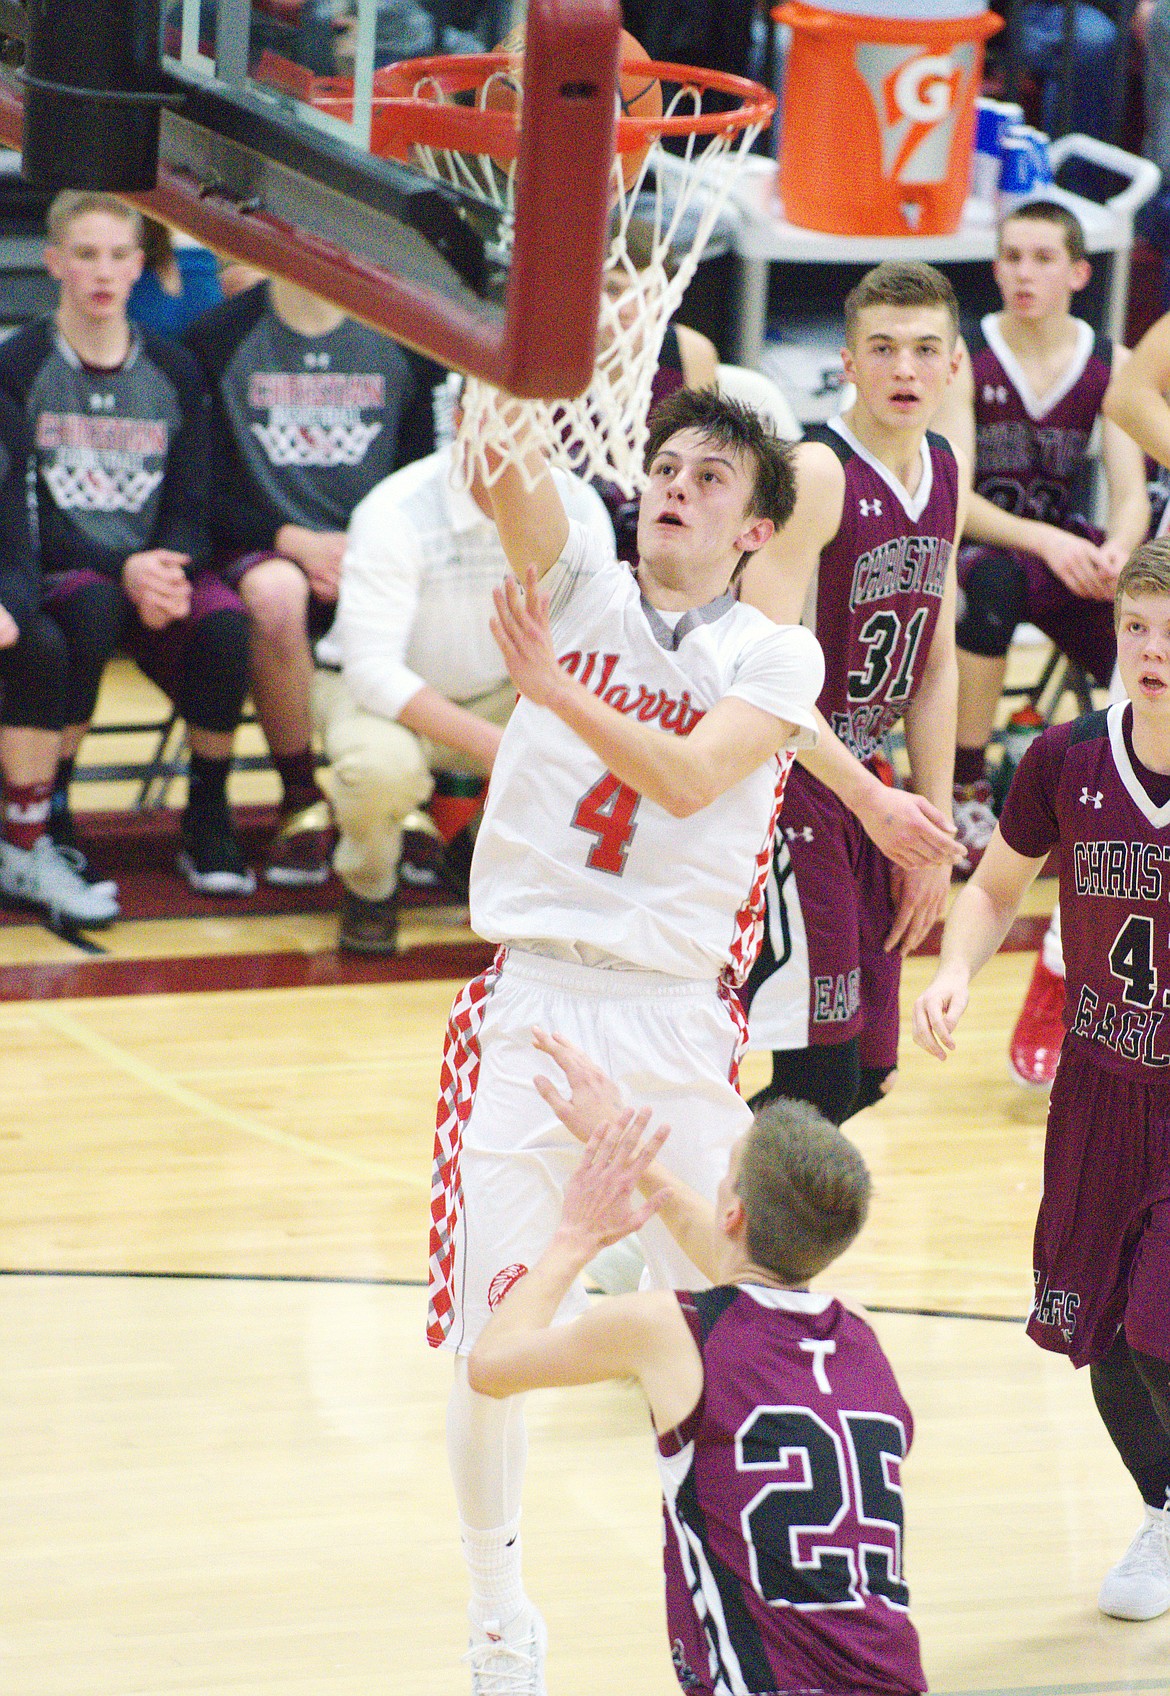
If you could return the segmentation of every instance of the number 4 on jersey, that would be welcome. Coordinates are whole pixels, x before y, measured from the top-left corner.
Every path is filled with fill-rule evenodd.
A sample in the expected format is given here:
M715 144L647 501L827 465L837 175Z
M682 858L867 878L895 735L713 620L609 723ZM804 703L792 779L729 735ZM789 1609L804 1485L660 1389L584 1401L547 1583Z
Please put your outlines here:
M628 850L636 829L635 818L640 797L637 791L607 772L578 802L571 822L573 827L598 838L587 854L586 865L618 876L624 871Z

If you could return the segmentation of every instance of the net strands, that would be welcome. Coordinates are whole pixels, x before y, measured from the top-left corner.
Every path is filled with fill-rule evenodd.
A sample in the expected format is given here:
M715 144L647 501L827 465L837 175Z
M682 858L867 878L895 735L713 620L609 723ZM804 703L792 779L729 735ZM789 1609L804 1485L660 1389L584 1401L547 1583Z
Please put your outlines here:
M520 465L527 479L537 474L541 458L588 479L603 478L631 496L641 487L652 385L667 324L677 310L732 187L736 168L775 109L771 92L740 77L652 61L636 61L636 69L662 83L662 114L644 118L616 115L610 232L603 274L595 369L587 389L577 398L521 401L472 376L465 385L456 448L456 478L468 487L477 473L489 487L509 465ZM515 196L519 126L517 60L499 53L405 61L376 73L371 122L371 148L406 161L493 215L498 262L508 261ZM348 117L352 111L352 88L334 79L313 79L313 87L295 91L320 107ZM703 112L703 95L712 92L738 101L731 110ZM679 151L666 152L663 137L679 138Z

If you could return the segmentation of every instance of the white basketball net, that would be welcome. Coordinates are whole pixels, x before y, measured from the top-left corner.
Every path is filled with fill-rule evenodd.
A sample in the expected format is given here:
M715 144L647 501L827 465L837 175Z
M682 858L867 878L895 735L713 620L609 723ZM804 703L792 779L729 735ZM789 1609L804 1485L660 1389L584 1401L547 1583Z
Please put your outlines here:
M590 480L598 477L615 484L629 497L641 489L653 381L667 324L676 311L731 190L737 161L747 153L762 126L757 125L710 134L688 134L683 154L668 153L656 140L649 148L633 181L625 184L621 157L615 159L613 231L604 267L596 367L587 391L573 400L520 400L474 377L466 380L454 457L454 478L467 488L477 473L489 487L509 464L534 464L532 449L539 449L545 460ZM504 167L488 156L420 146L414 149L413 160L430 175L486 202L499 214L506 248L514 206L515 163ZM663 117L699 116L702 96L697 87L679 87L664 107ZM481 108L494 78L489 78L478 96ZM421 81L415 92L426 97L429 82ZM631 244L644 261L640 269L631 255ZM636 213L637 237L630 243Z

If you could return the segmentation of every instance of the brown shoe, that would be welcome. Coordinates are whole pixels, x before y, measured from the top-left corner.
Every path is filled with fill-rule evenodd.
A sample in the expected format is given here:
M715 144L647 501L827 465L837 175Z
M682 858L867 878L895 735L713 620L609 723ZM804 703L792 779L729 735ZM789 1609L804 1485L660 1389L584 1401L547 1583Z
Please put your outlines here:
M366 900L344 889L338 943L339 949L363 953L391 955L397 951L398 898L396 889L380 900Z
M323 797L307 806L288 813L282 810L279 825L271 843L263 876L269 884L279 887L319 887L325 883L330 873L333 838L332 818L328 802Z

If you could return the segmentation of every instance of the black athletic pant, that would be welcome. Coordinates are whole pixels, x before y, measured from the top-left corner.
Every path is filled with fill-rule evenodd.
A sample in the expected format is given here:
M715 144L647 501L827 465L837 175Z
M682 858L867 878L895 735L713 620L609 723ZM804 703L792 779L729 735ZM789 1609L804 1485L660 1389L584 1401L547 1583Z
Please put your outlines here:
M41 612L24 622L17 643L0 650L0 691L2 695L0 723L7 727L59 731L65 726L69 669L69 659L62 633L52 620Z
M1147 1505L1162 1509L1170 1495L1170 1363L1133 1350L1121 1332L1107 1356L1090 1364L1090 1380L1097 1408L1117 1450Z
M893 1068L864 1067L860 1064L858 1038L839 1044L811 1045L803 1049L773 1052L773 1075L770 1083L748 1102L754 1112L767 1101L782 1098L809 1102L838 1127L855 1114L882 1099L882 1086Z

